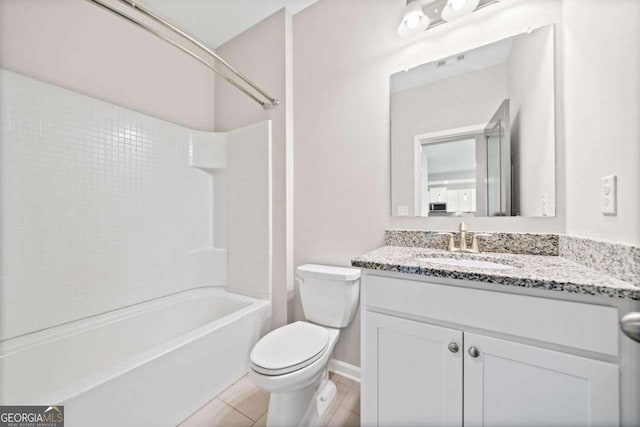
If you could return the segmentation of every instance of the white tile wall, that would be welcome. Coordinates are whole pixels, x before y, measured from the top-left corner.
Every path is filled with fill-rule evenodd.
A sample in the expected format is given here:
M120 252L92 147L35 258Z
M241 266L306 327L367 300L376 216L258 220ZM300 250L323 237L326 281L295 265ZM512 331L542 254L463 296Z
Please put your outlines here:
M272 223L271 200L272 189L271 172L271 121L264 121L228 133L227 203L228 261L228 290L257 298L270 299L271 293L271 269Z
M201 148L209 140L220 140L215 134L198 132L0 69L0 187L1 297L0 338L5 339L197 286L225 284L226 253L212 248L213 174L190 166L189 142ZM209 162L217 163L213 151L207 153Z

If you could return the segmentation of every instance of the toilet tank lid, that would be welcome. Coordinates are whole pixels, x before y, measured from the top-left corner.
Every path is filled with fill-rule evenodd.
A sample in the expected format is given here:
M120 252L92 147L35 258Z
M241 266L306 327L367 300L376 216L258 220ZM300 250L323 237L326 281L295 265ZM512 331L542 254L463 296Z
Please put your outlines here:
M302 278L315 278L333 280L353 281L360 278L360 269L354 268L331 266L312 264L307 264L297 267L297 275Z

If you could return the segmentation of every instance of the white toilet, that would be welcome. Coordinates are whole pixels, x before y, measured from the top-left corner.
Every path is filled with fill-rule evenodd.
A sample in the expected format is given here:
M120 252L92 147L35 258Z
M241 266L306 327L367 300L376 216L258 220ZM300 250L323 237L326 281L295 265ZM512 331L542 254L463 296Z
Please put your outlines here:
M297 268L300 294L305 317L308 321L300 321L279 328L264 336L254 347L250 356L250 378L259 387L271 393L267 423L267 427L310 426L319 426L322 417L336 398L336 385L328 379L328 364L342 328L350 324L357 310L359 295L360 269L307 264Z

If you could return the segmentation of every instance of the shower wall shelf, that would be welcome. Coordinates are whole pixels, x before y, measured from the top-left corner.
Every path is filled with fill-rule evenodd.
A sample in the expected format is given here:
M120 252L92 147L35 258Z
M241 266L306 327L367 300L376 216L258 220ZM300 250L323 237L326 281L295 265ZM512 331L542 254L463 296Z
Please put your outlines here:
M194 131L190 136L189 147L189 165L196 168L208 170L224 169L227 165L227 150L226 133L221 133L199 132Z

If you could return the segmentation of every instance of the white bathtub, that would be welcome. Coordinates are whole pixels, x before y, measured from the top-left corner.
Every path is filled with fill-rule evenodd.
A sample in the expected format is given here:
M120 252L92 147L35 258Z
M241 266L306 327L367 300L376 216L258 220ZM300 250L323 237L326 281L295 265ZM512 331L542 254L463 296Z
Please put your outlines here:
M0 343L0 405L65 404L65 425L69 427L80 426L174 426L247 372L249 353L254 344L269 328L271 303L226 292L217 288L203 288L187 291L57 327Z

